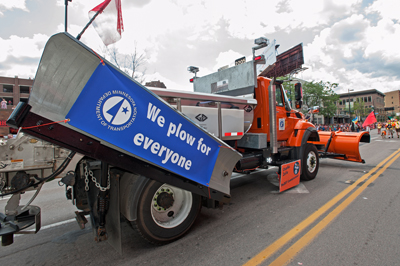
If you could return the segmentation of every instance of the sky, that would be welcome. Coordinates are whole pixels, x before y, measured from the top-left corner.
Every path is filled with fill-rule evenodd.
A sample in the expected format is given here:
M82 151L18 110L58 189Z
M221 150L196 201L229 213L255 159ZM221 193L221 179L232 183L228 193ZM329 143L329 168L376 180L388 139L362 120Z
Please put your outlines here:
M300 43L303 44L305 65L308 69L298 74L297 77L309 81L339 83L336 93L376 89L384 93L400 89L400 0L394 0L230 0L122 0L122 12L124 27L121 40L108 48L115 48L122 55L129 55L135 52L144 55L145 61L137 71L145 74L145 81L163 81L167 89L182 90L192 90L192 85L188 80L194 76L186 70L188 66L196 66L200 69L198 76L207 75L226 65L232 65L235 59L251 55L255 38L264 37L276 41L279 45L278 54ZM46 42L52 35L65 30L65 0L0 0L0 76L27 78L34 78ZM68 32L76 37L89 20L88 12L103 0L72 0L68 5ZM80 40L100 54L104 55L104 44L91 25Z

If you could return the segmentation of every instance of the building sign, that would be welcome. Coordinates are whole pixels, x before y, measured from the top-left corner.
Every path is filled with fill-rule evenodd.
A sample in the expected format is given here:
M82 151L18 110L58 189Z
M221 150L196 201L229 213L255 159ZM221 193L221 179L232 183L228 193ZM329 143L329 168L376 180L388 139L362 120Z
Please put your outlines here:
M6 124L6 120L0 120L0 127L8 127Z
M201 184L208 186L220 148L220 144L205 132L178 113L170 106L149 91L137 84L110 66L99 64L69 112L66 117L70 120L69 124L135 155L163 168Z

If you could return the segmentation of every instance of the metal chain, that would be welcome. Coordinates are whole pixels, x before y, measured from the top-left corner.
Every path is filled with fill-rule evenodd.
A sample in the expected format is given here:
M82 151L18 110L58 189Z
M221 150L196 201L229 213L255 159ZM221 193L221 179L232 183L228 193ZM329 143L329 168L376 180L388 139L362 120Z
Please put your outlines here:
M89 180L88 176L87 165L85 165L85 191L89 191Z
M90 176L92 181L99 190L104 192L110 189L110 173L108 170L108 174L107 187L102 187L100 183L98 183L96 178L94 177L93 172L89 169L88 168L86 164L85 166L85 191L89 191L89 176Z
M6 182L5 175L4 173L0 173L0 190L2 193L4 186L5 188Z

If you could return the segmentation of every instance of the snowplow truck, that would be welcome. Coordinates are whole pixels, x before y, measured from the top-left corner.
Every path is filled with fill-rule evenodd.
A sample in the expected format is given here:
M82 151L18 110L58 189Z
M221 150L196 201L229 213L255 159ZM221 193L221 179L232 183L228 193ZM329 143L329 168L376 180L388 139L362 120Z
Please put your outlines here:
M247 173L278 165L279 190L283 191L297 185L301 180L311 180L316 177L321 156L363 163L358 150L359 142L369 142L369 133L318 132L312 124L305 121L303 113L291 109L281 81L263 76L277 63L269 64L265 53L256 57L255 52L264 47L275 52L275 46L259 42L253 50L253 60L206 76L193 78L194 92L148 89L135 81L68 33L59 33L49 39L42 55L28 103L19 103L6 124L20 130L16 139L9 139L1 145L1 196L11 195L4 214L0 214L2 245L12 244L14 235L34 226L37 233L40 228L40 208L30 204L45 182L58 178L65 185L67 198L77 206L76 219L83 229L89 215L95 241L107 241L121 253L121 217L130 222L143 238L154 244L163 244L176 240L189 230L199 213L202 206L211 208L220 207L230 201L230 180L235 173ZM26 206L20 206L20 194L30 190L37 191ZM297 106L301 107L301 85L295 87ZM258 71L260 64L265 67Z

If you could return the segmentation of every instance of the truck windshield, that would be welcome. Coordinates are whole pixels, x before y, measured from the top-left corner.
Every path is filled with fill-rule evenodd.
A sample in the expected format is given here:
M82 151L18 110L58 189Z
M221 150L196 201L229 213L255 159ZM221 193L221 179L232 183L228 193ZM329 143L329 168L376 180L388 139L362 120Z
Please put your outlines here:
M281 85L277 85L276 88L276 105L278 106L282 106L280 107L284 106L283 101L282 92Z
M280 85L284 100L285 104L285 107L286 111L291 111L291 106L289 102L283 86L284 85Z

